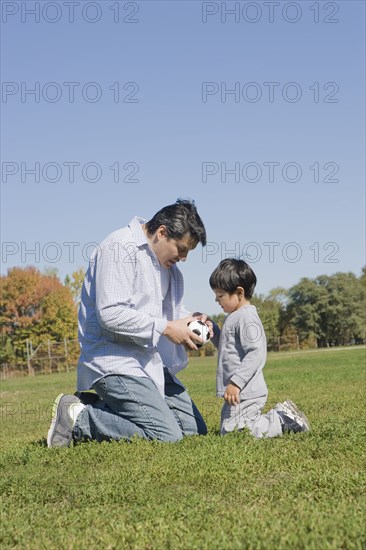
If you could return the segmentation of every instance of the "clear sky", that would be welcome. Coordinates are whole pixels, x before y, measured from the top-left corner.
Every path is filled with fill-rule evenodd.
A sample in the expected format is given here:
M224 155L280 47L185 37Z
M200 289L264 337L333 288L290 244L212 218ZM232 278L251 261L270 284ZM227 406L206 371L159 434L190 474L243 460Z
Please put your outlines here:
M1 101L2 273L12 266L36 265L39 269L58 268L61 278L86 265L93 246L112 231L127 224L135 214L149 219L157 210L181 197L194 198L207 230L207 249L197 248L181 266L185 279L187 308L218 314L207 278L223 257L240 256L251 264L258 277L257 293L265 295L277 286L288 288L303 278L349 270L359 275L364 264L365 180L365 3L361 1L233 2L96 0L95 1L2 1L2 96Z

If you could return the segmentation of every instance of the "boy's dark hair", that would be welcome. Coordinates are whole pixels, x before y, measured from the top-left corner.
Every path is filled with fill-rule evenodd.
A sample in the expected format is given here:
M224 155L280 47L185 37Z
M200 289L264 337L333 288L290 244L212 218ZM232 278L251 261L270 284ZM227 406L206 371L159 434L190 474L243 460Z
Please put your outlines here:
M252 298L257 281L256 276L250 266L244 261L239 259L229 258L221 261L220 263L213 272L210 277L209 282L212 289L221 289L230 294L233 294L240 285L244 290L245 298L249 299Z
M158 228L162 225L166 227L168 238L180 240L188 233L196 243L200 242L204 247L206 244L206 231L202 221L197 211L194 201L179 199L174 204L164 207L155 214L151 220L146 223L147 230L150 235L154 234Z

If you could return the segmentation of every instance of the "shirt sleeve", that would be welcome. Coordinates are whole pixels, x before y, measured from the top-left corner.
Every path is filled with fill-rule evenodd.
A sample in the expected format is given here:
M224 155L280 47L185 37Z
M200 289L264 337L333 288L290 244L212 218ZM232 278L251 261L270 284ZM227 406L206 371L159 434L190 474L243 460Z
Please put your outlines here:
M250 319L236 326L239 333L236 333L236 337L241 346L244 353L244 357L239 364L234 375L229 379L242 390L262 367L266 356L266 341L264 331L261 323L254 319Z
M99 252L97 256L96 275L96 312L99 323L105 329L113 334L118 342L124 336L127 340L146 347L155 347L166 327L167 321L162 318L156 318L139 310L134 309L133 299L134 287L138 265L138 247L130 242L128 247L120 245L117 250L114 242L112 246L107 244ZM147 289L141 289L142 293L148 291Z
M182 319L188 317L190 317L192 314L192 312L188 310L184 304L182 304L180 310L180 314L179 318Z

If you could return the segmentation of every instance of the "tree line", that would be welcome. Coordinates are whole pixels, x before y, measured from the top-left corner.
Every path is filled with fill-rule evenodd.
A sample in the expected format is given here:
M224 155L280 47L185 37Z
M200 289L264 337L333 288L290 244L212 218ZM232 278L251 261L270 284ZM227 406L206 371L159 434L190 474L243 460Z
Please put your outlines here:
M321 275L313 279L309 278L303 278L295 285L289 289L277 288L270 291L268 296L256 295L252 299L251 303L257 307L267 336L269 350L282 350L330 347L365 343L366 339L365 317L366 303L366 266L359 277L350 272L346 273L339 272L332 275ZM225 315L213 316L217 322L222 323Z
M365 316L366 294L366 267L359 278L353 273L337 273L333 275L320 275L314 279L303 278L290 289L278 288L271 290L267 296L255 295L252 302L258 309L267 337L269 350L281 350L336 346L366 343ZM1 344L0 363L15 364L22 364L27 360L26 341L31 340L34 347L46 341L61 342L66 338L74 341L77 337L77 311L84 274L82 269L76 271L61 283L56 270L47 270L43 273L34 267L16 267L9 270L7 275L1 277L2 292L0 302ZM212 315L213 320L222 325L226 315ZM207 355L214 352L208 344L203 349Z

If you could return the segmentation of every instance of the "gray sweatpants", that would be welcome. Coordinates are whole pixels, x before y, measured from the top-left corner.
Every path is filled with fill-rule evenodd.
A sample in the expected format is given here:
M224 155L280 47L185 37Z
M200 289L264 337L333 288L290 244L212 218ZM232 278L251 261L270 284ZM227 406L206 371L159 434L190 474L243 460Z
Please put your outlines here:
M267 396L257 398L244 400L235 405L230 405L225 401L221 413L221 417L220 434L224 435L235 430L241 430L247 427L255 438L270 437L274 437L282 435L282 430L280 418L276 411L272 409L263 416L262 412L267 400Z

